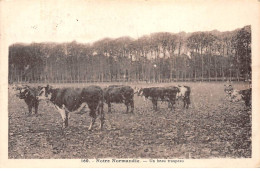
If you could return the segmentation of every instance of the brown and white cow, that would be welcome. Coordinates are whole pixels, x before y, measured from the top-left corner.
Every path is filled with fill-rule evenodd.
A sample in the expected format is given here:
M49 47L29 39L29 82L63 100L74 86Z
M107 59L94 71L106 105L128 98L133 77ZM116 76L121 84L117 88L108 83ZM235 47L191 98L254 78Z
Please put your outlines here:
M111 103L123 103L125 104L127 109L126 108L126 112L127 114L129 110L129 106L131 107L131 111L133 114L134 110L134 89L129 86L119 85L111 85L105 88L104 89L104 99L107 104L108 104L108 112L111 112Z
M190 103L190 96L191 90L189 86L179 85L178 84L178 88L179 90L177 94L177 99L179 99L183 101L184 103L184 107L183 105L184 109L186 107L188 110Z
M51 88L48 84L47 86L42 88L37 98L40 100L48 100L52 103L53 103L55 107L61 115L63 122L63 128L68 127L68 122L70 115L70 114L74 113L85 106L87 104L90 110L90 113L89 113L92 118L92 121L89 127L89 130L91 130L95 122L97 115L96 117L96 112L97 110L100 115L100 122L101 120L100 129L102 130L104 122L103 101L103 91L100 87L96 86L90 86L83 88Z
M169 103L172 110L174 110L174 105L176 100L176 96L179 91L180 90L176 87L172 86L168 87L157 87L141 88L138 93L137 95L140 96L144 97L145 99L149 99L152 101L153 105L153 109L157 111L158 101L162 101L165 102L165 101Z

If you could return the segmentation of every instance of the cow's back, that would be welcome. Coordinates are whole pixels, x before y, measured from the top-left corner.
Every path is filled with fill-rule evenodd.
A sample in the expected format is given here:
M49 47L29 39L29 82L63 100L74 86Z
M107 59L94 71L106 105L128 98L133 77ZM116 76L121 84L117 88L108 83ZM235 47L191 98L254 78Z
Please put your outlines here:
M90 86L83 88L81 95L83 100L84 98L84 101L89 102L97 102L101 100L103 100L103 89L102 91L101 87L97 86Z
M61 108L64 104L68 110L72 111L79 107L80 102L82 99L80 95L81 94L81 90L72 88L64 88L60 89L53 89L52 93L52 97L51 100L53 103Z
M134 95L134 91L130 86L116 85L112 85L110 86L105 88L104 91L104 98L106 102L110 102L121 103L128 99L133 99Z

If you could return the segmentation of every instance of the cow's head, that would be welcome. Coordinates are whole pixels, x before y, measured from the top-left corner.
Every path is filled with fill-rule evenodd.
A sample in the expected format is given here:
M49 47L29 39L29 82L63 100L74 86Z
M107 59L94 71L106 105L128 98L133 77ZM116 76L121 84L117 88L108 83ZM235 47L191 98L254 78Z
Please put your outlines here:
M182 85L178 85L177 87L179 90L177 93L176 98L177 96L177 99L185 98L184 97L187 90L187 88L186 87Z
M50 100L52 96L51 89L52 88L48 85L44 87L40 87L39 90L39 92L37 96L35 97L39 100Z
M225 89L224 87L224 92L230 95L234 90L235 89L231 86L233 85L224 85Z
M140 95L139 94L139 93L141 89L140 87L134 87L134 94Z
M139 96L143 96L143 88L139 88L136 92L137 95Z
M29 86L25 85L27 86L18 86L17 85L16 90L18 93L16 93L16 96L20 98L21 99L25 99L29 94Z

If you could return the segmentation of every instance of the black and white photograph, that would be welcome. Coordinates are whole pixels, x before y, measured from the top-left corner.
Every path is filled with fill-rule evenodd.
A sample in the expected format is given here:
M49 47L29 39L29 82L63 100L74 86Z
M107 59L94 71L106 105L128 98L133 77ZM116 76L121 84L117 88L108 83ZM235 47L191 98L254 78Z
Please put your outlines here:
M198 165L188 164L196 160L201 167L247 167L260 167L259 148L259 101L257 101L259 85L259 43L259 1L239 1L209 0L189 1L119 0L104 1L80 0L73 1L27 0L0 1L1 37L1 63L3 76L1 85L2 127L1 146L3 150L1 167L8 167L16 163L22 167L29 167L30 161L38 161L38 167L47 167L51 166L66 167L71 159L75 163L74 167L102 167L111 165L110 167L126 166L131 167L140 166L157 167L190 167ZM53 159L68 159L64 165ZM209 164L211 160L220 161L218 165ZM44 165L44 161L52 161L53 163ZM225 162L231 159L233 164ZM28 164L17 163L22 161Z

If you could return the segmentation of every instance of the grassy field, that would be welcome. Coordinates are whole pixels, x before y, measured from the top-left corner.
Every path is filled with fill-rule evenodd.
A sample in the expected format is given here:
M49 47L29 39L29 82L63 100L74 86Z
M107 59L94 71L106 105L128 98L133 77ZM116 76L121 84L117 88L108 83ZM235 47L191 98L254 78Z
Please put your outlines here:
M40 116L28 116L28 110L24 101L15 97L11 89L9 89L9 158L30 159L45 158L43 159L56 158L109 158L113 157L122 158L177 158L182 159L193 158L197 159L202 158L251 158L251 110L246 110L243 102L236 102L232 103L225 100L224 87L224 83L212 83L183 83L191 87L191 105L189 109L183 109L183 102L177 103L175 111L171 111L167 108L167 104L159 102L159 111L153 111L151 101L145 101L140 97L135 96L135 110L134 114L125 114L126 109L123 104L112 104L112 113L107 114L107 105L105 105L105 116L106 120L104 130L98 130L99 123L98 119L92 132L87 130L90 123L90 118L88 115L88 107L84 114L76 114L72 115L69 121L69 127L64 130L61 129L62 120L60 115L53 106L41 101L39 108L39 112ZM140 87L159 86L166 86L170 83L160 84L132 84ZM233 83L234 87L238 89L244 89L249 87L244 83ZM75 85L64 84L55 86L73 86ZM103 87L108 84L98 84ZM176 82L170 85L177 85Z

